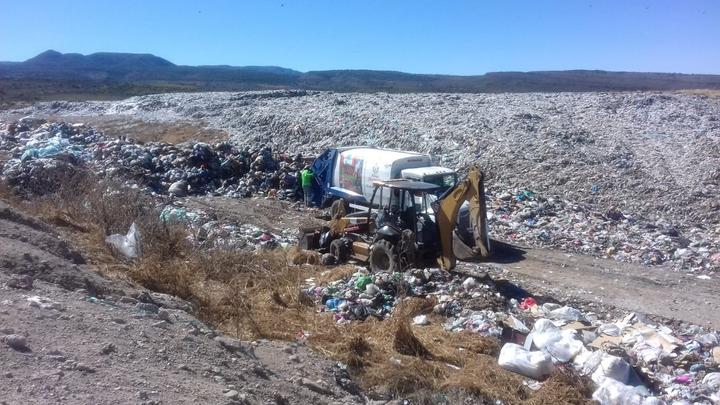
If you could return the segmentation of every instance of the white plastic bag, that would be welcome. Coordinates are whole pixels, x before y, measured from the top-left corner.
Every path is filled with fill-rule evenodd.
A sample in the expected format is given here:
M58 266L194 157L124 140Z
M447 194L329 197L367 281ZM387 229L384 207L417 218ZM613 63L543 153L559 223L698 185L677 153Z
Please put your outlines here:
M624 360L616 356L613 356L601 351L596 351L587 356L582 356L582 363L577 365L585 375L590 375L592 380L597 384L603 384L605 380L610 379L626 384L635 382L639 380L629 364Z
M712 389L720 389L720 372L711 372L713 373L709 373L703 378L702 383Z
M135 223L133 221L126 235L114 234L106 237L106 242L119 252L128 258L137 258L140 254L139 250L140 246L140 235Z
M544 349L545 351L558 361L563 362L567 362L573 359L584 347L582 341L575 338L574 336L574 332L569 330L563 330L560 335L560 339L552 340L547 343Z
M498 363L502 368L536 380L540 380L551 373L553 370L553 365L551 359L548 354L540 351L528 351L520 345L510 343L506 343L502 348L499 356Z
M560 329L549 320L544 318L541 318L536 321L531 332L532 342L538 349L544 349L547 344L552 341L561 339Z
M593 399L603 405L661 405L665 402L655 397L643 397L632 387L616 381L612 379L606 379L597 389L593 394Z
M566 306L555 309L551 311L547 314L547 317L554 320L575 321L583 320L584 318L583 314L578 309Z
M429 323L428 319L426 315L418 315L413 318L413 324L418 325L428 325Z
M533 343L536 347L548 353L555 359L561 362L566 362L572 360L584 347L583 343L574 336L575 332L571 330L562 331L548 319L539 319L536 322L530 335Z

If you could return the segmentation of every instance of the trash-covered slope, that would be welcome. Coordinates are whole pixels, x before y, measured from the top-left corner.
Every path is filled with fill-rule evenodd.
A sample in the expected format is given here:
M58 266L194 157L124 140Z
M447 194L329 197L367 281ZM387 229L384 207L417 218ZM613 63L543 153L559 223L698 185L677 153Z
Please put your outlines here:
M716 269L720 264L720 204L716 197L720 192L720 103L717 98L695 95L645 92L625 93L495 94L458 95L436 94L345 94L297 91L269 92L166 94L137 97L117 102L63 102L41 103L29 109L5 112L6 116L23 114L125 117L134 120L169 122L193 120L228 132L237 146L271 146L274 152L301 152L310 157L326 146L362 144L417 150L434 154L444 165L461 167L478 161L489 177L490 203L495 214L494 236L533 245L555 247L646 264L661 264L671 260L680 263L675 267ZM513 202L526 194L534 197Z
M280 150L315 152L326 146L363 144L430 152L450 167L479 161L495 182L561 196L575 202L597 204L651 217L662 216L667 220L698 224L717 217L717 202L711 197L717 194L720 175L720 104L716 98L682 94L643 93L476 94L472 95L421 94L400 95L381 94L341 94L320 92L285 91L281 92L166 94L136 97L117 102L58 102L39 104L23 113L127 115L148 120L171 121L182 119L204 120L212 127L227 130L238 144L264 143Z
M716 331L696 325L672 325L654 320L642 314L632 313L616 317L605 311L562 305L552 297L536 295L502 279L468 277L444 272L438 269L410 270L403 273L369 273L363 268L358 268L356 273L321 286L310 278L303 292L312 299L339 324L351 324L372 317L386 321L407 296L434 300L432 308L412 319L417 330L441 324L444 330L497 338L504 344L497 360L501 367L526 377L524 384L534 391L542 386L547 376L564 367L569 367L590 378L595 385L593 398L602 404L658 404L691 401L695 403L716 403L720 398L720 374L717 370L720 359L719 337Z

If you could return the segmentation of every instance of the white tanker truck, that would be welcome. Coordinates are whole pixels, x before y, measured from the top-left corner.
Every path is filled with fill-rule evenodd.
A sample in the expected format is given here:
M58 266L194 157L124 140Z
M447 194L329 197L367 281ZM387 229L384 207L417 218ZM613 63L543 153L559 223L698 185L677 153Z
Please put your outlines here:
M451 169L434 165L430 155L414 152L393 150L370 147L343 147L327 149L314 161L311 167L314 174L312 202L319 207L327 207L335 200L341 198L351 204L368 205L375 189L373 182L403 178L437 185L439 194L457 184L458 174Z

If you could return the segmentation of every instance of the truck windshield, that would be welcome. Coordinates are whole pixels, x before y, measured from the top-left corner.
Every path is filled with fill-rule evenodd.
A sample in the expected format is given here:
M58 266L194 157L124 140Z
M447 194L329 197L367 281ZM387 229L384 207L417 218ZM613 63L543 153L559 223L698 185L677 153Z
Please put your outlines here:
M450 174L434 175L429 175L424 177L422 181L429 183L434 184L441 187L449 188L455 185L457 181L457 176L454 172Z

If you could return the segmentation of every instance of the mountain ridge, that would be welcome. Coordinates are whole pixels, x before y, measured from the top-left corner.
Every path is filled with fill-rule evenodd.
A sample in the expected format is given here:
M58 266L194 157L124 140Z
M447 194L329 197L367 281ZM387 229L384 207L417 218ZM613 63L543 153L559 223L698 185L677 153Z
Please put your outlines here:
M704 89L720 90L720 75L641 72L617 72L597 70L535 71L527 72L493 72L470 76L410 73L397 71L358 69L340 69L302 72L280 66L178 65L152 54L101 52L86 55L48 50L22 62L0 62L0 102L19 100L31 101L56 97L116 98L134 95L171 91L236 91L282 89L318 90L344 92L382 92L401 93L424 92L473 93L493 92L575 92Z

